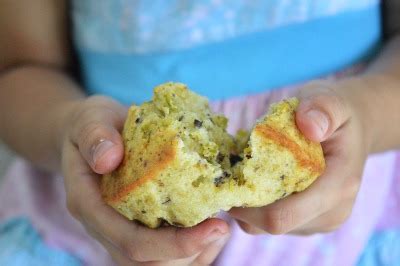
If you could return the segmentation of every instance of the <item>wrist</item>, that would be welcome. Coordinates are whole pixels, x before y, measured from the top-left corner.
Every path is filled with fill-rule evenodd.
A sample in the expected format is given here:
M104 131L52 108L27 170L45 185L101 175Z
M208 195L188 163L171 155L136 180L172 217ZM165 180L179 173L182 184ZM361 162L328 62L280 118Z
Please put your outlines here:
M358 137L362 139L365 154L368 154L376 152L376 137L378 134L376 113L374 104L374 100L377 96L376 90L372 89L374 85L370 82L371 76L357 76L339 81L338 88L338 92L349 105L352 114L350 119L352 123L356 124L356 127L358 131Z
M389 75L377 74L371 74L373 73L359 76L351 79L353 83L347 93L355 111L355 115L359 120L361 125L362 133L365 138L365 143L368 154L380 152L390 149L393 145L390 136L387 136L391 129L390 127L398 127L394 124L388 125L387 120L390 116L391 108L390 103L394 100L390 98L395 96L388 92L394 87L399 86L399 80Z

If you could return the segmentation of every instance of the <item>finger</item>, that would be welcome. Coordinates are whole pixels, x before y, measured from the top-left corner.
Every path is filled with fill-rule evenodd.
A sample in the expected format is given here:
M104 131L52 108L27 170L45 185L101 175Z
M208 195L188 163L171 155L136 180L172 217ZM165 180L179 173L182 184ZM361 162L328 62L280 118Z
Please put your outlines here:
M124 254L133 260L143 262L157 260L168 260L192 257L203 250L211 243L216 241L228 233L226 232L221 232L227 228L220 229L226 226L223 221L216 219L211 219L191 228L182 228L170 227L155 229L150 229L127 220L123 217L107 206L104 206L97 211L105 213L97 216L97 220L94 220L92 224L96 231L100 232ZM113 224L113 226L108 225Z
M338 229L349 217L352 211L353 204L355 199L352 199L327 212L323 214L304 225L288 233L290 234L297 235L309 235L317 233L326 233L334 231Z
M157 266L155 265L170 266L185 266L187 265L196 266L211 265L215 260L218 255L229 239L229 233L228 235L217 241L209 245L204 251L189 258L183 259L174 260L166 261L162 261L149 263L144 263L139 265L152 265Z
M210 219L194 227L186 228L167 227L156 229L150 229L134 222L128 220L109 206L105 204L101 198L98 184L99 180L97 177L89 175L80 179L80 185L85 188L84 193L78 196L79 201L85 203L82 207L81 213L85 216L85 220L98 232L100 233L129 257L136 261L163 260L178 258L186 258L198 253L211 243L219 239L228 233L229 227L225 221L218 219Z
M259 235L266 234L267 232L259 228L242 221L238 220L237 222L241 229L248 234L253 235Z
M138 262L134 265L141 266L185 266L192 265L192 262L195 260L196 256L196 255L189 258L173 260L163 261L158 261L142 262Z
M202 252L200 254L195 260L192 264L193 265L211 265L219 254L229 239L229 234L221 239L211 244Z
M90 235L100 242L111 256L115 263L119 266L184 266L189 265L195 260L197 255L186 259L173 260L167 261L157 261L139 262L133 261L126 257L114 246L100 235L92 231L91 231ZM86 229L88 232L91 230Z
M114 217L110 214L105 213L104 217L99 217L99 221L94 221L93 226L99 231L117 247L125 255L135 261L143 262L157 260L170 260L184 258L188 258L194 256L205 249L208 245L223 237L227 232L223 233L217 228L224 226L222 221L215 219L211 219L200 224L192 228L177 228L173 227L154 229L150 229L132 222L128 221L123 217ZM111 227L107 226L111 220L115 224ZM132 232L130 235L125 232Z
M121 251L124 255L133 260L140 261L166 260L190 257L200 252L211 243L225 236L229 231L229 226L225 221L218 219L209 219L196 226L189 228L166 227L157 229L150 229L134 222L128 220L102 201L99 189L99 180L98 176L88 173L83 170L78 169L85 169L85 163L76 147L70 145L66 145L65 150L66 157L70 161L63 163L63 166L73 165L78 173L72 175L66 184L67 196L67 203L69 210L91 227L95 231L101 235ZM79 201L79 206L75 203Z
M140 263L137 265L144 266L185 266L192 265L192 263L195 259L197 255L195 255L189 258L173 260L166 261L162 261L144 262Z
M72 131L70 136L72 141L79 149L84 158L91 167L94 172L102 174L112 171L119 165L123 157L123 143L119 131L122 127L126 116L126 108L116 102L103 97L91 97L85 104L81 111L78 111L75 118L79 121L76 126Z
M87 225L83 224L87 232L95 239L105 248L112 258L116 264L116 265L123 266L130 266L135 265L130 259L126 257L115 247L109 242L96 232L90 229Z
M307 189L299 193L293 194L272 204L259 208L235 208L230 211L231 215L235 218L242 221L255 226L264 231L274 234L283 234L293 230L303 225L334 207L340 199L341 191L341 187L343 182L344 176L338 176L338 168L345 172L347 163L343 157L335 154L327 155L327 167L324 174L320 177Z
M115 263L119 266L183 266L190 265L196 258L196 256L187 259L183 259L166 261L157 261L139 262L133 261L126 257L114 246L100 235L92 231L91 232L90 235L100 242L111 256Z
M341 126L349 120L350 116L350 110L344 99L331 88L328 82L313 82L303 88L299 96L300 103L296 111L296 123L301 132L310 140L318 142L323 142L328 138Z

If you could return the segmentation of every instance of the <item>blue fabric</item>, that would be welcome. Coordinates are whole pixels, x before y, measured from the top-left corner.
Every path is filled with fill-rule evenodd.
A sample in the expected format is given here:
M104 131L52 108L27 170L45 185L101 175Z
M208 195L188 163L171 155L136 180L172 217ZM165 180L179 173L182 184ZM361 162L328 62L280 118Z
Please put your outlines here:
M395 229L391 230L387 230L375 233L370 239L364 251L357 264L357 266L396 266L400 265L400 229Z
M79 50L84 71L84 79L89 92L109 95L126 104L137 103L150 99L152 93L151 88L166 81L178 81L186 83L194 90L214 100L255 93L314 78L343 68L364 59L372 54L379 46L381 34L379 5L362 10L349 12L342 14L252 34L216 43L204 45L180 51L164 53L155 53L142 55L136 54L99 52L83 49Z
M214 42L221 41L251 33L263 31L331 16L379 5L380 0L347 0L335 1L313 0L259 0L255 1L243 0L150 0L71 0L74 38L77 47L95 51L143 54L154 52L180 50Z
M79 266L83 264L76 258L64 251L52 249L44 244L37 231L32 226L28 219L22 218L14 218L0 225L0 265L15 266L44 266L42 265L51 266Z

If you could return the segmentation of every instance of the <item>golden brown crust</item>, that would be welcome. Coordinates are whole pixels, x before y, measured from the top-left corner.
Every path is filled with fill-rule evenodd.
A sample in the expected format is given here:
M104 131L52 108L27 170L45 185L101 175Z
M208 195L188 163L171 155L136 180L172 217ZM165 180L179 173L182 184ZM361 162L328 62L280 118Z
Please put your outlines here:
M298 162L299 166L310 169L313 173L320 174L324 171L325 166L321 162L319 156L315 156L315 154L311 153L312 149L307 149L303 148L293 140L281 131L274 128L268 125L264 124L259 124L254 128L254 132L258 134L265 140L271 140L280 146L285 148L289 150L294 156Z
M159 152L152 158L148 160L146 164L137 165L136 164L137 168L135 172L139 172L139 178L136 179L132 177L129 179L134 180L130 183L117 188L113 191L103 191L103 194L107 202L112 203L117 203L123 199L127 195L138 187L151 180L156 178L176 157L176 144L171 143L160 148ZM131 159L131 155L128 151L120 168L120 174L111 176L111 178L123 178L124 174L123 173L127 171L127 167L131 167L132 166L128 163Z
M136 142L132 140L132 136L137 129L135 120L139 118L140 107L131 106L129 110L128 117L125 123L123 132L124 152L124 157L122 163L115 171L110 174L104 175L101 180L101 190L104 200L113 205L117 205L124 200L125 197L139 186L155 178L175 159L177 146L176 133L171 131L165 130L154 134L152 140L143 138Z

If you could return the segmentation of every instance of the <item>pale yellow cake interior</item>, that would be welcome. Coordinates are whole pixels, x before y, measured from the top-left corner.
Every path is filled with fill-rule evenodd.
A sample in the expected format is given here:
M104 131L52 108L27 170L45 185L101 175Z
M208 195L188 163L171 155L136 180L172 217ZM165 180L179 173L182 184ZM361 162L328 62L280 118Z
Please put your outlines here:
M298 104L298 99L290 99L273 106L268 115L261 119L250 133L240 130L235 139L226 132L227 119L210 111L207 99L192 92L185 85L178 83L166 83L155 88L153 100L138 106L131 106L123 132L125 151L124 161L118 169L111 174L103 176L101 185L103 196L107 202L127 218L137 220L153 228L158 226L163 222L180 226L192 226L217 213L221 210L228 210L233 207L246 206L263 206L297 191L303 190L323 171L324 165L322 150L319 144L310 142L303 137L295 125L294 112Z

